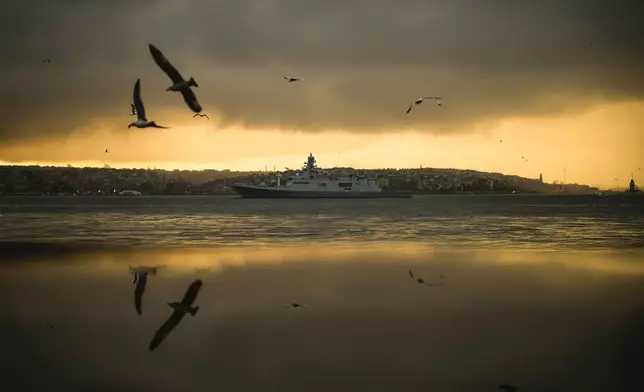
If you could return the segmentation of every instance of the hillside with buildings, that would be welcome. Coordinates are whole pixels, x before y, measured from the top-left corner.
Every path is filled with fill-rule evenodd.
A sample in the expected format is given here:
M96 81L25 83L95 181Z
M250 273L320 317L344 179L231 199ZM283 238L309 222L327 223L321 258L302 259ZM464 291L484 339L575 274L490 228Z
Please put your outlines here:
M280 172L237 172L226 170L184 170L134 169L92 168L23 166L0 166L0 194L28 194L49 195L66 194L89 195L104 195L117 194L124 190L131 190L147 194L231 194L230 185L234 183L261 184L273 184L277 182L277 177L281 176L283 184L288 175L292 175L296 171ZM386 169L364 170L349 168L331 168L322 171L331 178L362 174L377 178L382 188L399 189L411 189L421 193L513 193L548 193L555 192L578 193L592 193L597 190L586 185L570 184L550 184L538 179L469 170L428 168L412 169Z

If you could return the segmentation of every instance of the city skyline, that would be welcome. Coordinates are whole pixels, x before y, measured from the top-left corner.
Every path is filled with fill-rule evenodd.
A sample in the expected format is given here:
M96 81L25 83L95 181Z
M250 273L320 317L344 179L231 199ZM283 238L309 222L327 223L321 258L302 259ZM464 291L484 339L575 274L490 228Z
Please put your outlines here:
M210 168L235 170L298 167L311 151L322 167L349 166L359 168L420 167L452 168L499 172L535 178L542 172L546 182L565 180L608 188L624 187L633 172L636 182L643 183L644 83L638 76L643 71L644 49L638 38L644 33L635 4L613 7L602 1L483 3L468 0L446 3L409 0L342 3L315 1L168 2L147 0L139 2L66 0L52 4L38 0L29 4L11 3L8 10L23 16L0 27L3 34L20 37L0 43L5 56L0 61L4 88L1 94L0 164L40 164L193 169ZM194 77L201 87L194 89L209 119L193 118L179 94L165 91L170 82L153 62L146 44L155 43L187 78ZM142 95L150 118L173 128L166 130L127 130L132 89L136 79L141 77ZM428 100L406 116L405 110L415 98L430 95L443 96L442 108ZM286 83L283 76L304 76L305 81ZM135 23L144 12L147 24Z

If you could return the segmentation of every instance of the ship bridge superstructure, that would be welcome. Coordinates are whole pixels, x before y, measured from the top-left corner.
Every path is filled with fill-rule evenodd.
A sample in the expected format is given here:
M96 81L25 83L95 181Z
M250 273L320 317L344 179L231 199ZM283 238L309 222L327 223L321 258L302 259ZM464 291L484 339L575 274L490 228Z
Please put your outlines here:
M369 178L363 175L352 176L333 180L321 174L319 168L317 167L315 158L312 153L308 157L300 173L288 177L286 185L289 189L300 191L328 191L335 192L339 191L368 192L381 192L382 190L378 185L377 180Z

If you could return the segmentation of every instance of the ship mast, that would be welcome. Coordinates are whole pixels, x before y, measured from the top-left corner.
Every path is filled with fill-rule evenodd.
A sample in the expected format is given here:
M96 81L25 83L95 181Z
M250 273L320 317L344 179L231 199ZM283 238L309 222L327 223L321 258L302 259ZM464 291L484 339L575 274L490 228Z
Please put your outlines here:
M313 178L316 168L316 161L311 152L304 165L302 175L308 178Z

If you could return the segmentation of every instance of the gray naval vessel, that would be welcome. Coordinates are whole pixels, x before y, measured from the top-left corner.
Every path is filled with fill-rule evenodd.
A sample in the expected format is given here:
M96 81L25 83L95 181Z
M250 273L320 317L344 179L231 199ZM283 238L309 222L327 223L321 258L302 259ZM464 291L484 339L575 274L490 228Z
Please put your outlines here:
M293 176L289 176L285 185L281 185L281 178L277 177L277 185L257 185L235 184L231 188L243 198L409 198L413 197L413 191L405 191L383 190L375 179L364 176L354 176L346 178L331 179L321 174L314 157L311 153L301 171Z

